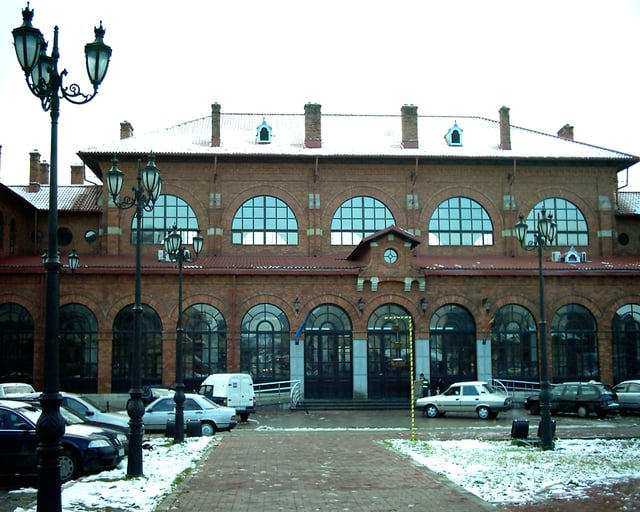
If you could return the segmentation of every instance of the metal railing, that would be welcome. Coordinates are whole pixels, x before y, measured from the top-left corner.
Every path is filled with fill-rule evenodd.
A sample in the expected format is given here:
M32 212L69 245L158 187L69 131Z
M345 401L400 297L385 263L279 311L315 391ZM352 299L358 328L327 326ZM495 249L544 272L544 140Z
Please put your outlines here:
M280 381L265 383L254 383L254 392L259 396L259 403L267 401L274 403L282 403L289 402L292 409L300 404L302 399L301 384L300 380L291 380L287 381Z

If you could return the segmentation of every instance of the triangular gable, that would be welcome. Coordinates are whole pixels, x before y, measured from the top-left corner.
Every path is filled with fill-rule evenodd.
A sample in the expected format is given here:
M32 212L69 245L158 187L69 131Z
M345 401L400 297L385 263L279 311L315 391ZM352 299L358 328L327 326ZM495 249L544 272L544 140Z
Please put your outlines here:
M406 242L410 243L411 249L413 249L422 242L422 241L412 234L394 225L393 225L376 232L362 239L358 245L350 254L347 258L347 260L359 260L364 252L368 249L371 243L388 236L390 234L397 236Z

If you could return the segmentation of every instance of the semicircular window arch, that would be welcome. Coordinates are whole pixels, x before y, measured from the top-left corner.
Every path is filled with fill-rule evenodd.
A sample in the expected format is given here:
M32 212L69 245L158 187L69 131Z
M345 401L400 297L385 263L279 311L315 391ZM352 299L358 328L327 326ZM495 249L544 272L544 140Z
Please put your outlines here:
M537 228L538 215L545 209L547 215L552 214L557 226L555 240L553 240L552 245L557 246L564 246L568 247L573 246L587 247L589 245L588 226L585 216L579 208L572 202L559 197L549 197L539 202L531 209L526 218L526 222L528 226L528 231L526 241L533 243L533 234Z
M395 224L395 220L392 213L386 205L378 199L368 196L357 196L347 200L339 206L332 217L331 226L331 245L358 245L363 238Z
M297 219L292 209L282 200L273 196L264 195L252 197L241 205L235 213L232 222L231 232L232 244L243 245L297 245L299 237Z
M493 235L493 225L489 214L481 204L471 198L462 196L455 196L447 199L438 205L431 217L429 223L429 245L434 246L492 246L494 242Z
M176 226L182 237L182 242L188 245L193 243L193 238L199 231L198 221L194 210L187 202L178 196L167 194L161 194L150 212L145 212L142 218L141 240L142 244L163 244L168 232ZM131 243L136 244L136 216L133 214L131 228Z

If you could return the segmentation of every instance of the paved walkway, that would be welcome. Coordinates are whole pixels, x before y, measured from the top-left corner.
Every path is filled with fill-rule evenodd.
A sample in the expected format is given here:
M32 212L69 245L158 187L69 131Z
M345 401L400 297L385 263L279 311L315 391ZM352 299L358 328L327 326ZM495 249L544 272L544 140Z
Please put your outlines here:
M182 511L189 512L211 510L235 512L312 511L384 512L405 511L409 509L454 512L484 512L497 509L442 477L414 463L380 444L380 440L390 436L370 431L319 431L307 432L233 431L224 435L219 445L208 455L195 475L161 503L157 511Z

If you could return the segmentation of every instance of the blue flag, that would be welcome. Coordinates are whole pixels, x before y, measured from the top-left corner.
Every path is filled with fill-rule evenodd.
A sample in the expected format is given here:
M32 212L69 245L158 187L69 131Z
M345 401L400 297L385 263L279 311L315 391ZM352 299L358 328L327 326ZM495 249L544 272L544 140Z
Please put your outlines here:
M296 331L294 335L294 340L298 343L300 337L305 329L307 321L310 315L311 311L309 311L306 315L303 321Z

